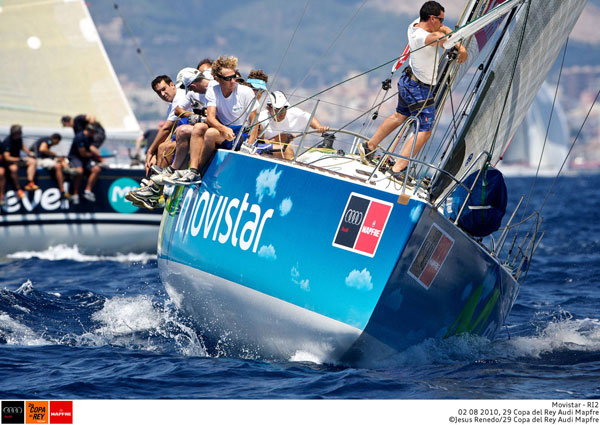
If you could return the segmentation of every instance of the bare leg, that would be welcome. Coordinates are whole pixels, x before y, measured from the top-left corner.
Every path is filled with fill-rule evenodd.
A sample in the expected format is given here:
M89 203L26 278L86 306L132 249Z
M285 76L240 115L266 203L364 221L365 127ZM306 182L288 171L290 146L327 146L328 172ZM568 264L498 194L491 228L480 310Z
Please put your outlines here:
M416 156L423 146L427 141L431 135L431 130L426 132L419 132L415 144L413 155ZM406 140L402 150L401 155L406 157L410 157L414 139L415 138L411 137ZM401 171L407 167L408 161L404 159L398 159L392 169L395 173Z
M28 157L26 162L27 170L27 178L30 182L34 181L37 166L36 165L36 161L34 158Z
M157 165L162 168L168 166L172 161L176 146L175 142L169 141L163 143L159 145L157 152Z
M15 187L16 191L21 190L21 187L18 178L18 165L13 163L9 165L9 170L11 178Z
M176 138L176 149L175 158L173 164L173 169L181 169L185 168L186 162L190 148L190 140L194 131L201 134L202 137L208 127L205 123L198 123L193 126L189 125L178 126Z
M101 171L101 167L98 166L98 165L94 165L96 166L93 166L90 172L90 176L89 176L85 190L88 191L92 191L92 190L96 183L99 175Z
M61 163L57 162L54 167L54 169L58 186L59 190L62 192L64 191L64 177L62 169L63 168Z
M194 137L197 132L193 131L190 146L190 168L194 168L199 169L207 163L216 149L217 143L221 143L223 141L223 137L219 131L213 128L209 128L205 133L204 137L200 136Z
M372 138L368 141L368 146L371 151L375 150L381 141L402 124L408 117L397 112L394 113L394 114L387 117L381 124L377 129Z
M6 183L5 175L5 171L4 167L0 166L0 200L4 200L5 194L5 181Z
M73 193L74 195L78 195L79 193L83 177L83 171L84 171L82 167L77 167L77 173L74 178L73 181Z

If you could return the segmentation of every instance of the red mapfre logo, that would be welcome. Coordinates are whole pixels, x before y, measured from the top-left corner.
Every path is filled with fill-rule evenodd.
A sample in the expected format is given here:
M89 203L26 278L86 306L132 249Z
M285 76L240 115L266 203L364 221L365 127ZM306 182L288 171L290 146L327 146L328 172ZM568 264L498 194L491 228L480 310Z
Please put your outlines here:
M73 424L73 401L50 401L50 424Z
M351 193L348 200L339 223L333 242L333 246L371 257L374 256L384 231L393 206L391 203L377 199L368 197L361 194Z

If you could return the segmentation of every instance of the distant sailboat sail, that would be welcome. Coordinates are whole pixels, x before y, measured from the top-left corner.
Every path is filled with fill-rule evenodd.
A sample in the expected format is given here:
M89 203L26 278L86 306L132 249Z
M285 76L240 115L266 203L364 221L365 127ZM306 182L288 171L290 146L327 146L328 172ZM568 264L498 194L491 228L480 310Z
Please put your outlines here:
M92 19L83 1L79 0L4 0L0 5L0 49L2 56L0 63L0 73L3 77L0 83L0 129L5 129L16 123L22 124L28 133L60 126L60 116L67 114L89 113L97 117L109 134L119 137L129 137L139 134L140 127L126 99L105 51Z
M446 161L444 169L451 174L460 178L469 168L479 152L488 151L492 156L491 162L496 163L520 125L539 89L585 5L586 0L531 0L523 3L516 15L509 24L509 30L503 38L484 82L480 87L478 97L473 104L466 122L450 156ZM435 183L433 198L439 199L448 191L450 180L442 175ZM517 65L513 76L515 61ZM528 14L528 6L532 12Z

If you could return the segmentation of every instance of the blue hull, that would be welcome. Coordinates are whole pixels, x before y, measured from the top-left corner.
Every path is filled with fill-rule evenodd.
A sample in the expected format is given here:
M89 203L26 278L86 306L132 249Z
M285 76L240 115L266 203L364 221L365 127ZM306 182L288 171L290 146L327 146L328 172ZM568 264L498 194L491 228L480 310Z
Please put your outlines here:
M178 188L169 200L162 219L158 248L159 268L167 291L176 304L189 313L204 334L208 348L225 355L255 354L264 357L293 358L305 355L324 361L358 362L380 358L431 337L443 337L462 332L471 332L492 337L504 321L518 292L518 285L510 275L478 245L423 201L411 198L406 204L398 203L398 194L375 189L358 181L302 166L228 151L218 151L200 185Z

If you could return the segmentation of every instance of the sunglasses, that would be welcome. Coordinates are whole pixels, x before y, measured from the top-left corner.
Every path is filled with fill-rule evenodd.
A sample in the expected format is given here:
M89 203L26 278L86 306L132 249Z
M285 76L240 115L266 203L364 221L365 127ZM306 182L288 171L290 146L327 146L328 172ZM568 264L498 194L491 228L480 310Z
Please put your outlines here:
M234 75L227 76L217 75L217 77L225 81L231 81L236 78L236 74L232 74Z
M443 24L444 20L444 18L443 17L433 16L435 18L439 20L440 24Z

